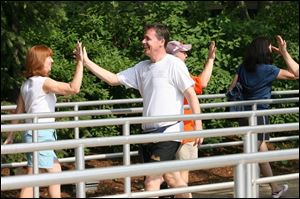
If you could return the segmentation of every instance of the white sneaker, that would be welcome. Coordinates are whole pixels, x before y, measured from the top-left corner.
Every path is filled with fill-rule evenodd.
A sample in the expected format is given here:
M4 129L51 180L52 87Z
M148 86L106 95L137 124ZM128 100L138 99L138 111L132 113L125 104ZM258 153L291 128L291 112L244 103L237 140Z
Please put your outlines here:
M286 183L284 186L283 184L283 188L279 191L277 192L273 192L272 194L272 198L279 198L283 195L282 194L288 191L288 186Z

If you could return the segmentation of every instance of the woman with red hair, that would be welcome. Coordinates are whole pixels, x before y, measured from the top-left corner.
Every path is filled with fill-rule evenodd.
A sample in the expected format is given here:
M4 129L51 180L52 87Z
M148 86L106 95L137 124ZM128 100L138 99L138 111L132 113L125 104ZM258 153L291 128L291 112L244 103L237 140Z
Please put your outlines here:
M52 56L53 52L50 48L44 45L36 45L30 48L28 51L26 59L26 70L25 75L28 79L22 84L17 102L17 106L15 112L16 114L25 113L55 112L56 96L55 94L66 95L77 94L80 90L83 74L83 60L81 43L77 41L76 52L76 71L72 81L68 83L56 81L49 77L49 74L51 70L53 61ZM51 173L61 172L61 166L54 151L55 150L45 150L43 151L38 151L38 164L39 168L44 169L48 172ZM42 130L38 130L38 142L44 142L55 141L57 138L55 129L44 129ZM61 198L60 184L49 185L49 193L52 198ZM26 187L21 190L20 197L23 198L33 198L33 187ZM33 142L32 130L25 131L22 136L24 142L29 143ZM33 174L32 161L32 153L26 153L28 164L27 174ZM10 132L4 144L13 143L14 132ZM56 118L40 118L37 123L48 122L54 122ZM32 119L26 119L26 123L32 123ZM15 120L11 123L16 124L19 122Z

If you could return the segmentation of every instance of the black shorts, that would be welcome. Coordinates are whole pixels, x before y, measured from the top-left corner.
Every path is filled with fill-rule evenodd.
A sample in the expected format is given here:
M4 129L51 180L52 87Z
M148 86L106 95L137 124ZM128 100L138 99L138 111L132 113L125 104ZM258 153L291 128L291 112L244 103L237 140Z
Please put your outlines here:
M257 125L265 125L269 124L269 117L267 116L258 116L257 119ZM270 133L258 133L258 141L270 140L268 139L270 139L269 134ZM244 126L248 125L248 119L244 119L246 120L242 120L244 121L239 123L241 124L239 125Z
M157 162L162 161L175 160L176 158L176 153L180 145L180 142L172 141L164 141L166 142L161 142L151 143L141 144L139 148L139 156L141 157L142 161L146 163L149 162Z
M269 117L267 116L258 116L257 119L257 125L265 125L269 124ZM269 134L270 133L259 133L258 136L258 141L270 140L268 139L270 139Z

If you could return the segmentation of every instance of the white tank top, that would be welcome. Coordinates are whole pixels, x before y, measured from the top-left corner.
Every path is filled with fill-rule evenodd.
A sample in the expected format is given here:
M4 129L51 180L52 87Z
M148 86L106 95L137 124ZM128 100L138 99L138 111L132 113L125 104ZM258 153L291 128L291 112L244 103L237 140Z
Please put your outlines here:
M25 107L26 113L34 113L51 112L55 112L56 97L54 93L45 93L43 89L43 87L45 80L49 77L33 76L35 77L31 77L24 82L21 87L21 94L25 104ZM40 118L42 119L38 119L38 122L54 122L56 118ZM26 123L32 123L31 119L27 120L26 119Z

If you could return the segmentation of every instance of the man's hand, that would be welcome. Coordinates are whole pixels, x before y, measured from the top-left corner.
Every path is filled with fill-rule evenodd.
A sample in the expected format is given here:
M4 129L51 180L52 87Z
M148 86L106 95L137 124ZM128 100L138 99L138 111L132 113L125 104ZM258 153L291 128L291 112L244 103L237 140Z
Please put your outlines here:
M198 146L198 147L203 143L204 139L205 138L196 138L195 142L194 142L193 146Z

